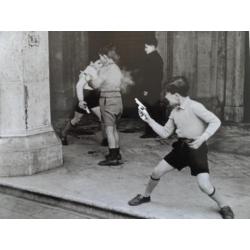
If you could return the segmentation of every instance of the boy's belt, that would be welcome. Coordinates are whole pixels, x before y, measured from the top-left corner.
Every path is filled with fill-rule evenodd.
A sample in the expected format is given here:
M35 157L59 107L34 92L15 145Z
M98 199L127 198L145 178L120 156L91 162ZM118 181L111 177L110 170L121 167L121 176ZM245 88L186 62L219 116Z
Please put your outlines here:
M100 96L102 98L108 98L106 97L110 98L117 97L121 97L121 95L120 91L101 91Z
M178 138L178 140L182 143L190 143L194 141L194 139L182 138Z

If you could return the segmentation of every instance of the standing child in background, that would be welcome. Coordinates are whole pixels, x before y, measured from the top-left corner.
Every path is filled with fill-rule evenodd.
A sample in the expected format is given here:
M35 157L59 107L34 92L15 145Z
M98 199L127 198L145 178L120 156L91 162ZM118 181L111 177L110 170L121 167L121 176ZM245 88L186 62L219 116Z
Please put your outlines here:
M115 62L115 57L113 60L113 55L118 55L115 52L115 47L111 44L104 47L99 53L100 57L100 61L102 62L103 66L100 70L97 75L90 75L90 86L95 89L99 89L100 93L100 105L102 120L104 124L107 136L109 149L109 153L104 160L98 163L99 165L108 166L115 166L121 164L121 156L120 151L119 136L117 128L117 124L122 115L123 107L121 95L122 73L119 67Z
M208 151L206 142L217 130L221 124L220 120L211 112L209 111L200 103L190 99L188 95L189 86L185 78L181 77L175 77L167 86L165 97L173 108L168 121L164 126L162 126L151 118L147 111L139 109L139 114L142 119L150 125L157 134L164 138L169 137L172 133L176 132L178 139L173 145L172 151L165 156L154 169L143 195L139 194L127 203L132 206L136 206L151 200L150 195L159 182L161 177L168 172L174 169L178 169L179 171L185 167L189 166L191 170L191 175L196 176L198 184L201 190L217 203L221 216L226 219L234 219L234 213L230 207L218 193L210 181L207 155Z
M142 82L140 88L141 93L140 94L140 98L146 106L151 115L153 119L157 121L158 123L163 124L165 119L165 109L162 104L161 99L162 84L163 74L163 61L160 55L157 50L157 44L158 44L157 40L154 36L150 36L145 39L144 44L145 48L144 49L146 54L145 59L143 62L141 73L142 73ZM144 133L140 138L149 138L157 136L156 134L148 124L145 124Z

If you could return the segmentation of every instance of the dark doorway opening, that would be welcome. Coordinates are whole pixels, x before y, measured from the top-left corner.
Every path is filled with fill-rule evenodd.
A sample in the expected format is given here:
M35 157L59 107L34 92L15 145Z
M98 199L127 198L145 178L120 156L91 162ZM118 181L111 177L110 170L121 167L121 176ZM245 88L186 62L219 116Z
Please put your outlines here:
M94 59L98 56L98 52L101 47L109 43L112 43L116 45L119 51L121 58L121 65L131 70L135 69L135 68L139 67L145 55L144 50L144 45L145 37L150 35L154 35L156 33L150 31L146 32L138 31L104 31L102 32L89 32L89 51L90 59Z

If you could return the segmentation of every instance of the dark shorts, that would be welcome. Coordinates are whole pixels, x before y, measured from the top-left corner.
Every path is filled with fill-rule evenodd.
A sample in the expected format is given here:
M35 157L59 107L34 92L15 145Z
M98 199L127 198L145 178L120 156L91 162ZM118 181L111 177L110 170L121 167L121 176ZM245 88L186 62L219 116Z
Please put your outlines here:
M174 168L178 169L179 171L184 168L186 167L190 167L191 171L191 175L196 176L201 173L209 173L207 154L208 152L207 144L203 143L198 149L193 149L189 147L187 143L183 140L180 139L172 144L173 149L169 154L164 157L164 160Z
M99 100L100 92L97 90L84 90L84 101L86 102L89 109L94 108L99 106ZM79 107L79 103L78 101L75 107L75 111L77 111L79 113L86 113L86 111L85 111Z

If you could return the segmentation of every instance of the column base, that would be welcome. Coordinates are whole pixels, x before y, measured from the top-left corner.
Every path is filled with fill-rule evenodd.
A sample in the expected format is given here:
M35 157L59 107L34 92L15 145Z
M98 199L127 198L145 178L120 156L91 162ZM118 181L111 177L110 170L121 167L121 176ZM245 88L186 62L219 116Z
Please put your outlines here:
M54 131L28 136L20 137L16 137L0 138L0 176L15 176L32 175L36 173L44 171L55 168L63 164L62 145L59 139Z

